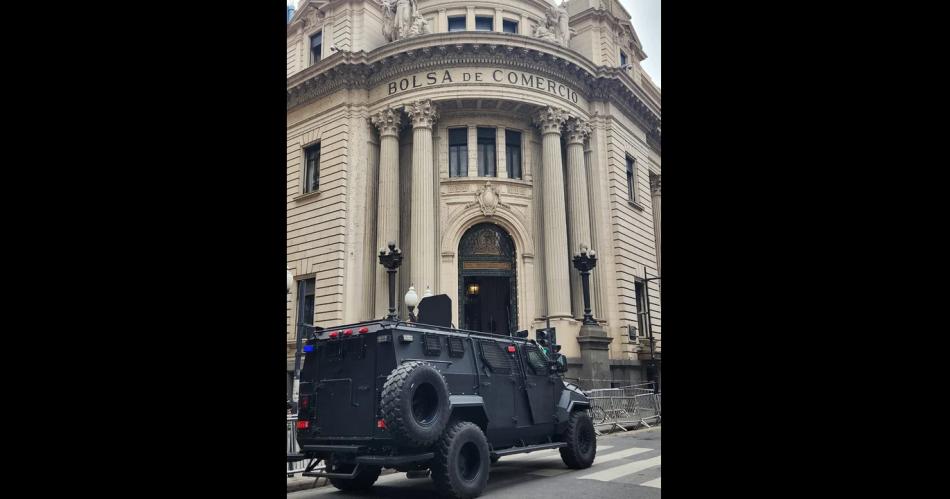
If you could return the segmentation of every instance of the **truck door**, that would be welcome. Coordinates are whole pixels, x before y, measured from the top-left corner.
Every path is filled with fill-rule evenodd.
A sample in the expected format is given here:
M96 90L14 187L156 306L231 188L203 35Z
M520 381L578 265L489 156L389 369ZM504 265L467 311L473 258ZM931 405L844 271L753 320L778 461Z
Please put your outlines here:
M525 385L530 405L532 418L535 425L553 423L554 419L557 389L561 381L557 375L551 373L548 362L536 345L529 343L521 345L522 353L522 359L525 369Z
M322 355L319 367L319 380L315 388L316 398L317 426L322 436L370 436L375 426L375 341L368 341L365 334L326 342L320 346Z
M484 399L489 416L488 429L488 435L490 442L494 445L506 445L513 441L516 436L514 404L514 397L518 388L516 372L517 364L504 349L503 344L495 340L478 340L478 345L481 364L480 377L480 393Z

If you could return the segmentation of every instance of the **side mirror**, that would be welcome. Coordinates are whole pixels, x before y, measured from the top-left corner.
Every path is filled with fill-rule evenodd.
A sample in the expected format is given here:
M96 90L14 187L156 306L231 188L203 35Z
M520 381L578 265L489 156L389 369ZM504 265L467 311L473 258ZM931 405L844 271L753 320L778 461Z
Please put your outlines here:
M557 353L555 360L555 368L556 372L561 373L565 373L568 369L568 363L565 355Z

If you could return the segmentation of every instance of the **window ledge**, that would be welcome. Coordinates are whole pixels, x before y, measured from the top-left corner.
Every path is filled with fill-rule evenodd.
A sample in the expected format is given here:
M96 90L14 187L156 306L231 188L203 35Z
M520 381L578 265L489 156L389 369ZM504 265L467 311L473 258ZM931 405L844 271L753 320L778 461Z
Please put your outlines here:
M311 192L301 194L293 198L293 201L300 202L308 200L314 198L319 197L321 192L318 188L318 190Z
M494 181L503 182L507 182L531 186L532 182L524 179L520 179L504 177L478 176L461 176L457 177L443 177L439 180L442 182L463 182L467 181L474 182Z
M644 206L639 203L635 201L628 200L628 203L634 208L640 211L644 211L645 210Z

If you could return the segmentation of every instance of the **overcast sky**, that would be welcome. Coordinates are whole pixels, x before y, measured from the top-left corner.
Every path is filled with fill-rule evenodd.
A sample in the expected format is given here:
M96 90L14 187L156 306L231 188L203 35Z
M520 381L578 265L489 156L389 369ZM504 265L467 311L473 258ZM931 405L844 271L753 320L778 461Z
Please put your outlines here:
M657 86L661 86L661 44L660 23L661 15L660 0L620 0L620 2L630 14L633 25L641 42L644 51L648 57L642 63L643 67ZM287 0L287 5L296 5L297 0Z

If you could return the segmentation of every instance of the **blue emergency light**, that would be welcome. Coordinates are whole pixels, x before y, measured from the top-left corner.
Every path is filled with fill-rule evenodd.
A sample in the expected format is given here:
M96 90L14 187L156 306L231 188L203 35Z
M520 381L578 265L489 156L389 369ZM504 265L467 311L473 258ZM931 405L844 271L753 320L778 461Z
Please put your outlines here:
M314 345L305 345L303 349L304 352L307 353L312 352L314 349Z

